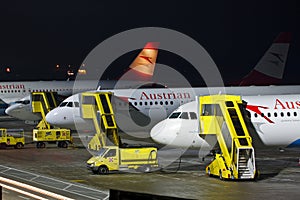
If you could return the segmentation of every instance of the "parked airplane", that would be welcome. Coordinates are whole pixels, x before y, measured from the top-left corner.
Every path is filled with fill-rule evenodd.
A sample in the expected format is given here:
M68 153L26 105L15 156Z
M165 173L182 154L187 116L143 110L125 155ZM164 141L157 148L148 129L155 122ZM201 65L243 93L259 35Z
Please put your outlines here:
M74 81L25 81L23 82L0 82L0 92L1 106L4 112L4 110L11 105L15 103L21 103L23 98L29 99L31 92L50 91L56 92L60 95L65 97L70 96L73 92L73 87ZM94 84L90 81L83 81L77 89L77 92L83 91L90 90L95 88Z
M250 114L250 118L256 132L251 134L255 137L258 137L253 134L257 134L262 143L267 146L292 147L300 147L300 135L299 131L300 125L299 121L300 111L300 104L299 95L295 93L292 95L282 95L242 96L242 99L247 102L247 109ZM179 107L166 119L160 122L152 128L150 135L152 139L158 143L174 147L189 148L202 148L206 143L204 139L199 136L199 123L197 111L199 109L197 101L193 101Z
M102 88L113 88L117 81L110 80L108 81L104 80L95 85L95 81L84 81L76 81L76 88L74 85L74 81L56 81L50 82L46 81L42 82L14 82L4 83L0 84L1 99L8 103L15 103L11 105L4 111L9 115L19 119L24 120L28 122L34 121L38 121L41 119L40 115L31 112L30 97L30 92L47 91L53 91L57 92L62 95L67 96L80 92L97 89L98 85ZM158 51L158 42L148 42L129 67L127 71L118 82L122 82L123 87L131 86L135 84L141 84L150 81L153 75L154 70L156 62Z
M135 123L131 120L124 117L119 119L118 124L123 130L132 130L140 129L140 125L145 129L149 129L159 121L165 118L175 109L179 106L190 101L193 101L196 95L206 95L213 91L217 93L224 90L224 88L220 88L169 88L159 89L111 90L117 96L131 104L133 108L131 112L138 110L143 114L144 118L141 120L142 118L140 114ZM255 68L251 72L249 76L245 77L242 81L244 83L252 83L250 79L255 79L255 75L269 77L266 84L273 84L272 80L276 83L282 77L289 47L289 33L282 33L277 38ZM68 107L68 102L79 102L79 95L73 95L65 100L63 104L49 112L46 117L46 119L51 125L68 128L75 130L76 128L81 130L88 129L92 126L87 121L80 118L80 108ZM269 94L288 93L289 90L298 91L299 88L291 86L291 88L287 87L277 87L276 89L273 87L232 87L226 88L226 91L230 91L234 94L246 94L250 95L261 94ZM120 101L115 105L116 113L127 110L118 105L125 105ZM282 62L277 61L279 56ZM136 117L132 114L130 114L132 118ZM275 75L278 79L273 79ZM263 65L271 65L268 67ZM276 71L272 69L276 67Z

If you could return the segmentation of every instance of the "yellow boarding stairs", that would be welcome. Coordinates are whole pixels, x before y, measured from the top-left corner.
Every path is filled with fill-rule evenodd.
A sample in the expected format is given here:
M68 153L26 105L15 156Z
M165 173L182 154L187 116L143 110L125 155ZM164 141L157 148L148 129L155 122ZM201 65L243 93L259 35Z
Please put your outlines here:
M200 130L200 135L202 138L211 137L216 137L220 151L221 152L215 154L215 158L206 168L206 173L211 176L218 176L222 179L254 179L256 175L256 171L254 149L252 146L252 141L245 123L241 110L243 106L242 101L240 96L224 95L214 95L210 96L199 96Z
M58 143L58 147L66 148L68 147L68 143L72 143L72 139L71 134L69 129L53 128L45 119L47 113L52 109L56 107L57 107L56 97L57 93L55 92L34 92L31 94L32 108L32 112L41 114L42 119L33 131L33 141L38 143L36 144L37 148L45 148L45 142L52 143Z
M112 92L85 92L81 94L80 102L81 106L81 117L85 119L89 119L93 121L95 132L95 134L89 142L88 144L88 148L97 151L106 146L111 145L119 146L119 139L117 127L112 106L111 102Z

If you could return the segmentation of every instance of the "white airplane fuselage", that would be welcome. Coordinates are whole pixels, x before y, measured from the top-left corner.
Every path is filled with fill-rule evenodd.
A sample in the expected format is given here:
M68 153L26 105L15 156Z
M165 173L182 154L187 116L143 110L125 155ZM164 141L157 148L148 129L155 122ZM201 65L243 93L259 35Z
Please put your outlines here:
M121 99L125 99L129 102L119 101L113 102L116 117L118 126L124 131L133 131L146 130L150 131L153 126L160 121L167 118L175 109L182 105L195 100L195 96L223 93L239 95L255 95L260 94L264 95L271 94L280 94L299 93L300 89L300 86L262 86L258 87L252 86L250 87L202 88L172 88L150 89L127 89L111 90L115 96ZM91 130L92 124L87 120L82 119L80 116L80 107L68 107L66 103L72 101L79 102L79 95L77 94L64 100L61 106L54 109L47 114L46 119L52 125L64 128L69 128L73 130ZM129 116L128 112L128 102L144 116L149 118L147 123L137 123L132 119L134 115Z
M251 117L251 121L255 129L255 130L263 144L267 146L292 147L300 147L300 95L293 94L291 95L280 95L242 96L242 99L247 102L247 109L250 113ZM182 113L196 113L198 104L194 101L179 107L170 116L170 117L160 122L155 126L152 129L150 134L153 140L161 144L168 145L173 147L190 148L201 148L204 141L199 135L199 120L197 119L186 118L184 119L180 117Z

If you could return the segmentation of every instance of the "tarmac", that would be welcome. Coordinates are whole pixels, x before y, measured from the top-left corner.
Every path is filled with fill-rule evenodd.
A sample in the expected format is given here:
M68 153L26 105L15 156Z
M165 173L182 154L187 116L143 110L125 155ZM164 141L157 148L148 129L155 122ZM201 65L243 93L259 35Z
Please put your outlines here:
M208 157L203 160L199 159L197 150L188 150L181 159L178 159L162 169L149 173L139 173L131 171L113 173L106 175L95 175L86 168L86 161L92 156L83 146L79 137L74 134L75 140L75 145L65 149L61 148L57 148L55 144L47 144L46 149L37 149L31 140L33 126L29 125L25 125L22 121L18 121L8 117L4 118L0 118L0 127L5 128L24 128L26 135L26 146L22 149L16 149L12 148L0 149L0 173L2 177L7 177L15 179L31 184L45 187L48 185L51 190L61 190L61 188L72 188L71 191L62 191L65 195L69 195L75 199L90 199L103 199L108 198L108 190L115 190L141 193L146 194L159 195L156 199L170 198L195 199L203 199L207 200L216 199L300 199L300 192L299 188L300 184L300 149L288 149L280 150L276 147L272 148L262 148L256 149L256 159L257 167L260 171L260 176L258 180L254 181L222 181L215 177L208 177L205 173L205 166L211 161L211 157ZM159 151L160 162L168 162L174 150ZM87 188L87 192L84 192L82 188ZM58 182L62 184L67 187L61 186ZM10 196L6 194L7 200Z

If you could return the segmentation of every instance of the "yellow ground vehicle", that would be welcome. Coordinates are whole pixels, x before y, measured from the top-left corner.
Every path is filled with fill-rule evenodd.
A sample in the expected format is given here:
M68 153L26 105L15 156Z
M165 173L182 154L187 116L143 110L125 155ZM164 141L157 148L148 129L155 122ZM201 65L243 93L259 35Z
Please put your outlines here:
M112 92L86 92L81 94L81 117L85 119L89 119L93 121L95 133L92 138L88 143L88 148L97 152L94 156L87 161L88 167L94 173L105 174L111 171L117 171L123 169L134 169L146 172L150 171L152 167L158 167L157 148L153 147L132 147L120 148L122 144L118 134L118 131L111 102Z
M46 122L45 117L46 115L49 111L57 106L56 97L57 93L53 92L34 92L31 94L32 104L32 112L39 113L41 114L42 119L39 123L35 129L33 129L33 142L37 142L36 147L39 148L45 148L45 142L52 143L57 143L58 147L66 148L68 147L68 143L72 143L72 139L70 130L68 129L55 128L51 127L49 123Z
M9 146L12 146L17 149L23 148L25 143L24 130L22 129L10 129L0 128L0 146L1 148L5 148Z
M48 129L42 130L34 129L33 132L33 141L36 142L36 147L39 148L45 148L46 144L45 145L46 142L51 143L57 143L58 147L65 148L69 147L68 146L68 142L72 144L72 139L71 135L70 130L66 129Z
M150 172L151 168L158 167L157 150L156 148L152 147L125 148L121 148L114 146L107 146L102 148L101 148L99 152L94 156L87 161L88 167L93 173L106 174L111 171L116 171L120 170L125 169L125 170L132 169L138 170L142 172Z
M209 139L205 137L215 137L218 143L216 148L220 150L220 153L215 154L214 160L206 167L206 173L211 176L211 175L218 176L222 179L252 179L256 178L257 170L256 170L254 150L252 143L252 139L249 134L244 118L243 111L243 103L240 96L224 95L213 95L211 96L203 96L199 97L200 109L199 111L200 115L200 136L206 139Z

